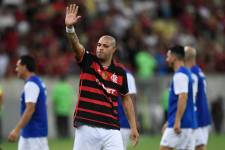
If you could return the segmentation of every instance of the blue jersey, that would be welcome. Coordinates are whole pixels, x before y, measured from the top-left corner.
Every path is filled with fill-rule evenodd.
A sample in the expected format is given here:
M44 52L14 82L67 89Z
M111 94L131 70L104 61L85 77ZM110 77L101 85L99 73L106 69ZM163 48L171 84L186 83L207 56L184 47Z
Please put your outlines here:
M198 87L196 97L197 116L198 126L201 127L206 126L211 124L211 117L208 106L208 102L206 92L206 79L204 74L200 68L196 65L192 67L191 70L198 78Z
M191 71L187 68L182 66L176 71L170 84L169 95L168 117L168 127L171 128L174 126L176 116L178 100L178 94L176 94L175 89L175 81L176 83L182 85L179 87L183 88L182 86L184 85L187 86L183 89L186 89L184 90L179 93L184 93L182 92L188 93L186 108L182 117L181 122L181 128L197 128L197 124L196 115L194 109L193 89L192 82ZM183 77L188 80L184 81L187 83L177 82L176 80L178 76L178 75ZM181 90L179 89L178 89L176 90Z
M39 93L36 104L35 108L35 112L33 114L31 118L24 128L22 130L21 134L24 138L35 137L46 137L48 134L48 128L47 117L46 98L46 89L45 85L41 79L39 77L35 76L31 76L27 81L26 79L26 83L28 82L32 82L36 84L39 88ZM25 95L24 90L21 96L21 116L22 116L26 108L25 97Z

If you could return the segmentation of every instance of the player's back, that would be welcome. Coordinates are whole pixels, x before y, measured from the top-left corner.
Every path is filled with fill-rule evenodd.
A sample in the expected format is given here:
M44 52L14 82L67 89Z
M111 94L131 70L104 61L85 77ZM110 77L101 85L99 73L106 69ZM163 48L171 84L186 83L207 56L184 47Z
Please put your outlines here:
M197 112L197 116L198 124L200 127L209 125L210 123L211 125L211 117L208 106L208 101L206 91L206 86L207 86L206 82L206 78L204 74L200 68L200 67L196 65L192 67L191 70L198 78L198 88L196 96L196 102Z

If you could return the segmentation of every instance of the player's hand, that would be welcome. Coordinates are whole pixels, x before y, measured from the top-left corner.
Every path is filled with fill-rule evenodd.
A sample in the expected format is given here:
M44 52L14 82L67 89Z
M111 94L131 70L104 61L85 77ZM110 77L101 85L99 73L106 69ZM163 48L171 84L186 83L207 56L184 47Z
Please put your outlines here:
M66 7L66 11L65 24L67 27L71 27L72 26L76 23L78 22L78 21L81 17L82 16L77 16L79 6L78 6L75 4L70 4L70 5Z
M180 121L175 121L174 126L173 128L175 133L178 134L182 133L181 132L180 123Z
M134 147L138 144L139 134L137 129L131 129L131 133L130 137L132 142L132 144Z
M13 129L8 136L8 140L11 142L16 142L19 136L19 131L17 129Z

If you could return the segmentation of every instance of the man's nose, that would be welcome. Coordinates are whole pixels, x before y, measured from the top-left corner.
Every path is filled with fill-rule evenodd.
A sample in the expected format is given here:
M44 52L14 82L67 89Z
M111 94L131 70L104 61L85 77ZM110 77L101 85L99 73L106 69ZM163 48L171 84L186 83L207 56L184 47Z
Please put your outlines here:
M103 46L100 46L99 49L99 51L103 51L104 47L103 49Z

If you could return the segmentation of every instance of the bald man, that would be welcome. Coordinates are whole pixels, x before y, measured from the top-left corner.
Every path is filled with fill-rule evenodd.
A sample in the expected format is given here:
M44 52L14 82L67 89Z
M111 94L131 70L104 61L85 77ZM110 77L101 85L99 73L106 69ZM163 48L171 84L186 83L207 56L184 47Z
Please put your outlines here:
M208 107L208 103L206 91L206 79L204 74L198 65L196 65L196 57L197 53L195 48L188 46L186 46L185 49L185 65L191 69L192 73L192 77L194 81L193 86L194 94L195 98L196 110L197 117L198 127L195 133L196 133L196 142L195 140L196 145L195 149L198 150L206 150L208 139L209 130L211 122L211 116Z
M118 118L118 96L122 96L123 105L127 115L131 129L131 139L134 146L137 144L139 135L137 129L134 109L130 95L128 93L128 87L126 73L123 67L119 64L113 61L113 55L116 50L116 41L114 37L107 35L101 36L97 44L96 55L94 55L85 50L79 41L78 37L75 32L74 26L81 17L77 16L78 8L79 7L74 4L67 6L65 21L67 36L75 55L75 58L81 70L78 100L74 115L74 126L76 130L74 145L73 150L123 150L123 144L122 137L120 133L120 126Z

